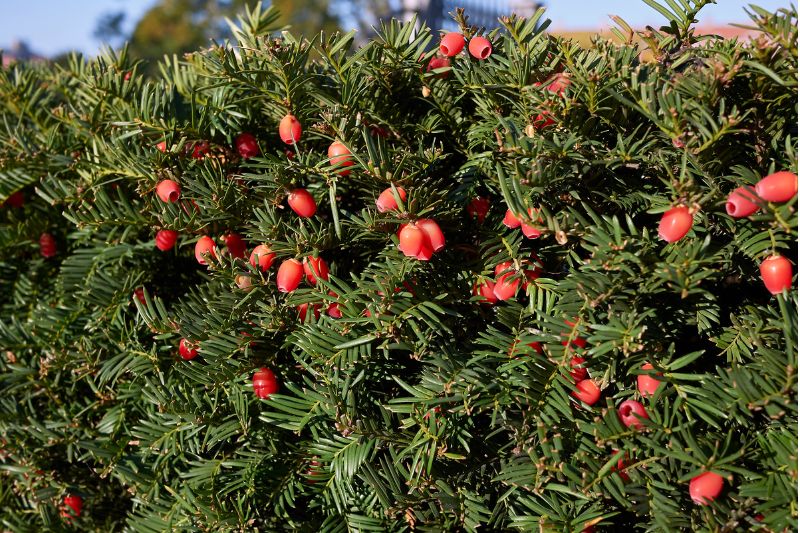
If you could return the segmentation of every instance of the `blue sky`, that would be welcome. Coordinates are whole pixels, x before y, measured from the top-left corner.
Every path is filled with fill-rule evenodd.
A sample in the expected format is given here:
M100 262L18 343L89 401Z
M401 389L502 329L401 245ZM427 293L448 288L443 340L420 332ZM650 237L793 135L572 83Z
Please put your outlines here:
M45 55L53 55L69 49L78 49L91 54L95 53L102 44L91 37L97 20L104 12L126 10L129 22L137 20L156 0L29 0L24 2L19 0L1 0L0 5L5 4L0 12L0 46L7 47L15 38L27 41L34 50ZM548 10L547 15L553 22L553 28L596 28L608 25L607 14L618 14L631 24L640 27L646 24L659 24L664 20L640 0L545 0ZM746 21L743 8L752 2L771 10L789 6L792 0L717 0L719 4L706 7L701 16L701 22L727 23Z

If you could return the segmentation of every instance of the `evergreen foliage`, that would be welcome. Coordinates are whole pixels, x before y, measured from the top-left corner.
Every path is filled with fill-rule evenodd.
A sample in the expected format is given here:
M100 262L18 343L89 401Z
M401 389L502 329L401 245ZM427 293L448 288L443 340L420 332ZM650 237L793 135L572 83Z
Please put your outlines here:
M739 220L725 214L727 194L776 170L797 171L797 12L749 9L758 37L748 43L695 34L691 23L707 0L648 0L668 21L641 34L654 59L644 62L632 29L617 18L616 42L597 39L589 49L549 35L542 10L529 20L511 17L489 35L495 52L485 61L456 56L449 71L425 71L439 39L430 29L391 21L366 46L353 51L353 34L321 35L312 42L277 33L277 11L258 7L238 19L233 42L160 63L161 77L146 81L125 49L88 61L75 56L66 67L19 64L0 70L0 201L23 190L25 206L0 208L0 518L3 530L174 531L542 531L625 530L778 531L797 529L797 290L771 297L759 277L759 263L773 252L797 257L796 198ZM208 268L194 260L194 243L202 234L218 238L232 230L277 252L276 264L264 274L223 252ZM471 291L504 260L521 266L535 253L543 272L513 299L488 307ZM396 248L398 224L421 216L440 223L448 244L428 262L407 258ZM282 295L274 282L280 261L317 254L331 264L331 280ZM689 235L668 245L656 235L660 214L679 202L697 210ZM591 408L574 400L570 361L580 354L603 395ZM725 477L724 493L708 506L693 504L688 480L709 469ZM532 241L501 223L508 207L520 214L538 208L543 236ZM284 203L289 188L306 187L320 205L316 217L301 220ZM621 424L615 407L629 398L642 400L650 417L639 430ZM264 401L254 396L250 378L260 366L274 370L281 390ZM335 138L351 149L355 162L348 177L338 174L325 152ZM289 112L304 124L303 138L287 155L277 124ZM398 211L378 214L374 199L393 183L409 192ZM640 398L635 381L647 361L665 384L650 398ZM243 130L256 135L262 155L244 161L231 146ZM181 183L179 202L161 203L153 189L165 177ZM165 253L154 248L153 236L162 227L181 232L177 247ZM64 520L58 510L67 493L83 497L82 516ZM490 212L481 224L465 208L478 195L490 199ZM59 252L49 260L39 255L38 238L45 231L54 234ZM181 337L199 343L199 357L186 362L176 356ZM300 321L296 305L322 302L321 316ZM204 158L186 155L203 140L211 146ZM562 93L547 88L563 75L570 81ZM236 285L242 274L252 277L252 291ZM478 31L456 12L467 35ZM324 311L338 301L341 319Z

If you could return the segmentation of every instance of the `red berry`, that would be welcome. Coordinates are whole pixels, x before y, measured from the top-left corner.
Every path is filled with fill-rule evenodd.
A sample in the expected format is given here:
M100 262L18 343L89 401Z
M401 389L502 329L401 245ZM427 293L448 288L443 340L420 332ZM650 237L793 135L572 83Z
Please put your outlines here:
M256 140L255 136L247 132L243 132L235 138L234 144L237 151L240 156L245 159L258 156L260 152L257 140Z
M649 419L649 416L641 403L635 400L626 400L621 403L618 409L618 414L623 424L627 427L633 426L634 429L639 429L643 426L641 419Z
M162 141L156 144L156 148L160 151L165 153L167 150L167 146L166 141Z
M654 395L661 383L661 381L650 375L644 374L637 375L637 387L641 395L644 397ZM652 370L653 366L649 363L645 363L642 367L642 370ZM661 375L659 372L657 375Z
M520 226L525 237L531 239L535 239L541 236L541 230L533 226L524 223Z
M272 394L277 392L279 388L277 380L273 372L267 368L263 367L256 371L253 375L252 381L253 385L253 389L256 396L261 399L267 399Z
M658 234L661 239L671 243L679 240L685 236L691 228L693 223L693 216L686 206L677 206L666 211L662 216L659 226Z
M429 62L426 70L428 71L446 68L450 67L450 63L449 59L445 58L437 57L433 57ZM445 78L449 75L449 71L445 71L436 75L440 78Z
M567 87L571 85L571 81L567 75L562 73L558 73L553 79L546 87L548 91L562 95Z
M302 132L302 125L293 114L288 114L280 121L279 128L279 134L283 142L290 145L295 143L300 140Z
M7 197L7 199L0 205L15 208L21 208L24 204L25 199L22 191L16 191Z
M263 272L268 270L272 264L275 258L275 254L271 250L265 243L260 245L256 246L250 256L250 264L254 267L259 268Z
M505 215L503 220L503 224L509 228L513 229L521 227L522 221L508 208Z
M771 294L775 295L781 293L786 289L790 289L792 285L792 264L788 259L781 255L773 255L764 260L760 266L760 271L762 280L765 286Z
M428 238L426 233L413 222L410 223L403 226L402 227L399 234L399 250L409 257L415 257L421 252L426 239Z
M302 264L295 259L290 259L283 262L279 268L277 275L277 283L279 291L286 293L294 291L299 285L303 277L304 272Z
M538 114L534 120L534 125L537 129L541 129L555 124L556 123L551 113L547 111L542 111L544 112Z
M352 153L343 143L336 141L329 146L327 153L330 160L330 164L336 167L348 167L354 164ZM336 172L343 176L349 175L351 171L348 169L344 168Z
M197 346L186 339L182 338L179 342L179 353L181 357L185 360L190 360L196 357L198 353Z
M174 230L161 230L156 233L155 239L155 245L158 249L162 251L166 251L172 248L175 244L177 240L179 233Z
M708 505L718 497L722 490L724 483L724 479L718 474L711 472L706 472L695 477L690 481L689 488L689 494L694 503L701 505Z
M436 252L442 249L445 245L445 238L438 224L433 219L419 219L416 223L419 228L426 234L433 252Z
M167 179L157 183L156 192L161 201L168 203L174 203L180 198L181 188L174 180Z
M237 258L244 258L246 253L246 244L243 238L238 233L230 233L224 237L225 244L232 257Z
M303 260L303 269L307 280L309 284L315 285L318 278L327 281L329 278L329 268L325 260L320 257L309 256Z
M192 144L192 159L203 159L210 149L209 143L205 141L200 141Z
M568 344L571 346L576 346L580 348L584 348L587 344L586 340L580 337L575 337L570 343L566 340L561 342L562 346L567 346ZM576 325L574 322L565 319L565 324L572 328ZM569 334L562 334L562 336L569 336Z
M495 284L492 280L486 279L482 284L473 286L473 295L482 297L480 302L481 304L492 305L496 304L498 300L494 293Z
M590 379L585 379L576 383L576 390L571 393L572 396L578 400L590 406L594 404L599 400L601 393L600 389L594 381Z
M526 289L529 283L537 279L541 276L542 270L542 265L535 253L532 253L532 261L524 260L522 261L523 265L533 264L533 268L525 268L522 273L524 274L525 278L522 285L523 289Z
M796 196L798 189L798 178L796 174L786 171L780 171L767 176L763 178L755 185L755 189L758 196L764 200L771 202L785 202Z
M308 303L298 304L297 308L299 316L301 322L305 322L306 320L308 308L310 304ZM320 315L320 304L313 304L313 311L315 318L319 319Z
M478 222L482 224L484 222L490 207L489 199L479 196L470 201L467 207L467 210L471 218L477 218Z
M525 344L531 349L539 354L544 354L540 343L535 341L533 342ZM509 357L517 357L518 353L517 352L517 346L519 342L518 340L514 340L508 352Z
M379 196L376 202L376 205L379 212L382 213L392 210L398 210L398 205L391 187L383 191ZM407 196L406 191L401 187L396 187L397 194L402 202L406 202Z
M543 234L541 230L533 225L523 221L520 218L520 224L522 231L526 238L533 239L537 238ZM534 221L539 221L542 219L538 215L538 210L529 207L528 212L528 218Z
M139 300L142 305L146 305L146 300L143 287L138 287L134 289L134 293L133 294L136 299Z
M300 188L291 191L288 196L288 203L291 209L299 216L305 218L310 218L316 213L317 207L316 203L312 195L307 190Z
M577 356L573 356L570 361L570 365L572 369L570 372L572 379L576 382L582 381L588 377L588 370L582 366L585 362L585 359L581 357Z
M475 58L481 60L487 59L492 54L492 46L490 41L484 37L475 37L470 40L468 47L469 53Z
M74 495L67 495L63 501L64 507L61 512L61 517L69 517L73 516L77 517L81 515L83 500L80 496Z
M57 253L57 246L56 241L53 235L49 233L41 233L39 240L40 250L40 254L45 258L50 258L54 257Z
M628 455L626 451L618 460L616 465L611 467L610 472L617 472L621 478L625 481L630 481L630 477L625 471L629 464ZM613 450L613 454L617 454L620 450Z
M331 302L327 308L327 313L330 317L339 319L343 316L341 311L339 307L339 302ZM338 299L338 295L333 291L329 291L328 294Z
M759 207L757 204L758 198L752 191L752 187L739 187L731 192L726 203L726 212L731 216L735 218L740 218L749 216L758 211Z
M444 35L441 40L439 49L441 54L447 57L452 57L458 54L464 47L465 42L463 34L456 32L451 32Z
M216 245L213 239L208 236L202 236L197 242L195 246L195 257L199 264L203 265L207 265L207 258L216 259L217 256L216 251Z
M513 263L509 261L498 264L495 269L496 280L493 292L496 298L501 301L507 300L515 296L519 288L521 281L517 273L513 268Z
M424 241L419 253L416 256L417 259L423 261L429 261L432 257L434 250L431 245L430 239L426 238Z

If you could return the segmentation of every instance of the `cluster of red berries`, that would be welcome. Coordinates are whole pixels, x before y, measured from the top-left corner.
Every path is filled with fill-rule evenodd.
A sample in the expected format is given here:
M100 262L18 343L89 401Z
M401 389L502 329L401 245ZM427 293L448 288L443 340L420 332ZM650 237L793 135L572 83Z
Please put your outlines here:
M446 57L454 57L462 51L465 45L465 38L463 34L458 32L449 32L442 37L440 43L439 50L442 55ZM486 38L481 36L477 36L470 39L468 47L469 54L476 59L483 60L487 59L492 53L492 47L491 42Z
M588 372L583 366L585 359L576 356L571 359L572 370L570 374L575 382L575 389L571 394L574 398L587 405L592 406L600 399L601 393L599 387L593 380L588 378ZM724 485L724 479L714 472L705 472L690 480L689 491L691 499L696 503L702 505L708 505L718 497ZM643 426L643 421L650 418L643 404L636 400L629 399L620 403L617 409L617 415L624 426L636 430ZM653 368L652 364L646 362L640 369L648 373L642 373L637 376L637 388L640 395L644 398L654 395L662 383L658 378L661 374L652 372ZM627 454L625 454L612 469L620 474L626 482L630 478L625 471L628 465ZM577 337L572 343L580 347L585 347L587 341ZM568 341L563 341L561 345L566 345ZM571 322L567 321L567 324L573 326ZM614 449L615 455L619 451Z
M437 223L431 219L420 219L402 224L398 232L399 242L398 248L406 257L413 257L419 260L426 261L430 260L433 254L444 248L445 244L445 239L443 233Z
M504 301L515 297L521 287L524 291L530 282L541 277L541 264L533 253L530 260L521 260L518 265L511 261L504 261L495 266L495 280L486 278L473 286L473 295L481 297L481 304L493 305L500 301Z
M753 187L739 187L730 193L726 203L726 213L735 218L743 218L754 214L767 202L783 203L791 200L798 192L798 175L785 171L780 171L764 177ZM762 281L771 294L779 294L792 286L792 264L787 258L779 254L773 254L761 263L760 270ZM658 231L659 237L668 242L675 242L683 238L692 228L694 211L685 205L678 205L668 210L662 215Z
M545 90L558 96L562 96L567 88L572 84L567 74L559 73L545 86ZM555 121L552 114L549 111L545 110L536 115L532 125L536 129L540 129L555 124ZM543 84L539 82L532 84L536 87L541 87Z
M538 227L523 221L521 217L517 215L510 209L508 209L503 220L503 224L509 228L513 229L520 228L524 236L529 239L535 239L541 236L542 230ZM528 218L535 222L540 222L541 219L538 215L538 211L533 208L528 208Z

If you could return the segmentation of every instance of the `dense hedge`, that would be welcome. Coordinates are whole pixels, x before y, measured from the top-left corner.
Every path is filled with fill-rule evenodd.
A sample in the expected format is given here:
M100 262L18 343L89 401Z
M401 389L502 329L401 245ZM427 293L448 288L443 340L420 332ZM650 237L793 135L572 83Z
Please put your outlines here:
M689 530L794 530L797 526L797 290L779 277L775 296L763 285L759 266L772 254L797 257L796 196L776 202L752 195L754 214L736 218L725 209L730 193L777 171L797 172L797 15L794 8L773 13L751 8L758 38L745 42L696 35L691 24L703 3L658 3L667 24L636 35L619 19L616 41L597 39L589 49L548 34L541 11L530 21L512 17L486 36L494 49L487 59L474 59L466 49L446 63L438 54L439 35L392 21L365 47L352 51L352 33L301 40L274 32L275 12L257 8L239 20L236 41L161 63L161 78L143 79L140 66L123 51L63 66L16 64L0 70L0 350L0 518L4 530L260 531ZM301 188L312 194L317 213L304 219L287 205L287 195ZM308 257L322 257L331 275L324 281L291 270ZM259 243L276 254L264 272L246 260ZM419 219L432 219L443 232L445 246L436 252L436 235L415 225ZM278 268L283 286L296 274L306 278L295 291L278 291ZM169 200L168 179L181 187L178 201ZM456 14L468 39L477 32Z

